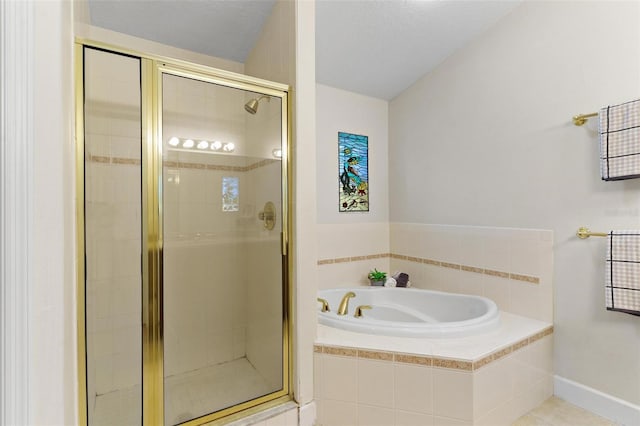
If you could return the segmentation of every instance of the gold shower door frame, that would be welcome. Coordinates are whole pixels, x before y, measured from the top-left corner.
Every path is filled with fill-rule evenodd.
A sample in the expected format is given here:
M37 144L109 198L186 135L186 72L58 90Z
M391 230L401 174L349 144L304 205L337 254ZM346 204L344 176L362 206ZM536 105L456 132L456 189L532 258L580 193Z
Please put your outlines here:
M102 43L76 39L75 51L76 169L77 288L79 424L87 424L86 316L85 295L85 269L84 128L84 47L88 47L139 58L141 62L142 224L142 402L142 424L155 426L164 424L163 296L162 163L162 75L167 74L280 98L281 104L282 165L281 169L282 229L281 240L283 300L282 337L283 389L227 408L184 423L186 425L217 424L248 415L293 399L292 390L292 323L290 315L292 311L292 292L290 286L291 267L291 209L289 172L291 168L289 86L244 75L177 60L131 51Z

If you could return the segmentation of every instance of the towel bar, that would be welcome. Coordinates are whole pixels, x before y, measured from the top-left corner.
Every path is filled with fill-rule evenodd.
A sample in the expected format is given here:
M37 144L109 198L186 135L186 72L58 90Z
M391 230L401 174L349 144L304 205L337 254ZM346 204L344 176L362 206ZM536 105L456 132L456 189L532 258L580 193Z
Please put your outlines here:
M584 239L588 238L592 236L602 237L606 237L610 234L606 233L600 232L591 232L588 228L584 227L580 227L576 233L576 236L580 238L580 239Z
M578 126L582 126L583 125L587 122L588 118L597 116L598 115L597 111L596 113L583 114L579 114L573 117L573 121L574 125Z

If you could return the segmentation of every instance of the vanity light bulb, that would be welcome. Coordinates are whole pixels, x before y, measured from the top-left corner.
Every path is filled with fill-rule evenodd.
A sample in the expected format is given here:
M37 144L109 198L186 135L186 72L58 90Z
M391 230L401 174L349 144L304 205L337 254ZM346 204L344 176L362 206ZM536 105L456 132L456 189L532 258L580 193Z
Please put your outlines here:
M200 141L197 146L198 149L207 149L209 145L209 143L208 142L203 140L204 141Z
M278 148L272 150L272 155L276 158L282 158L282 149Z
M175 137L170 138L168 142L168 144L175 147L175 146L179 145L180 141L177 137L173 136Z
M194 145L194 141L190 139L187 139L187 140L183 142L183 148L192 148Z
M214 150L218 150L222 147L222 143L219 141L215 141L211 143L211 149Z
M227 143L223 146L223 150L227 152L231 152L234 151L235 147L235 144L230 142L228 143Z

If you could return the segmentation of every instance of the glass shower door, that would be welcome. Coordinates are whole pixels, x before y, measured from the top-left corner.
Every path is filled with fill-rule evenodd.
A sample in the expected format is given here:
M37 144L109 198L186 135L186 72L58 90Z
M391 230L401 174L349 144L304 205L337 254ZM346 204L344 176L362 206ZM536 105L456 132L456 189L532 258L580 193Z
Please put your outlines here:
M164 407L166 425L180 424L195 419L205 420L239 404L249 406L274 393L286 392L283 372L286 367L284 264L281 236L282 230L282 143L283 139L282 100L278 97L163 72L161 79L161 106L163 257Z

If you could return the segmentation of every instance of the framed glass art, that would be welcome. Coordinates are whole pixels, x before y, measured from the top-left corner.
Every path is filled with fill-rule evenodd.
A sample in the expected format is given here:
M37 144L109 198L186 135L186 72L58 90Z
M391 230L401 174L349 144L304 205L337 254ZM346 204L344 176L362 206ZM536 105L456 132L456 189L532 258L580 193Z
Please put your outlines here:
M369 189L368 166L368 136L360 135L342 132L338 132L339 202L339 212L369 212Z

